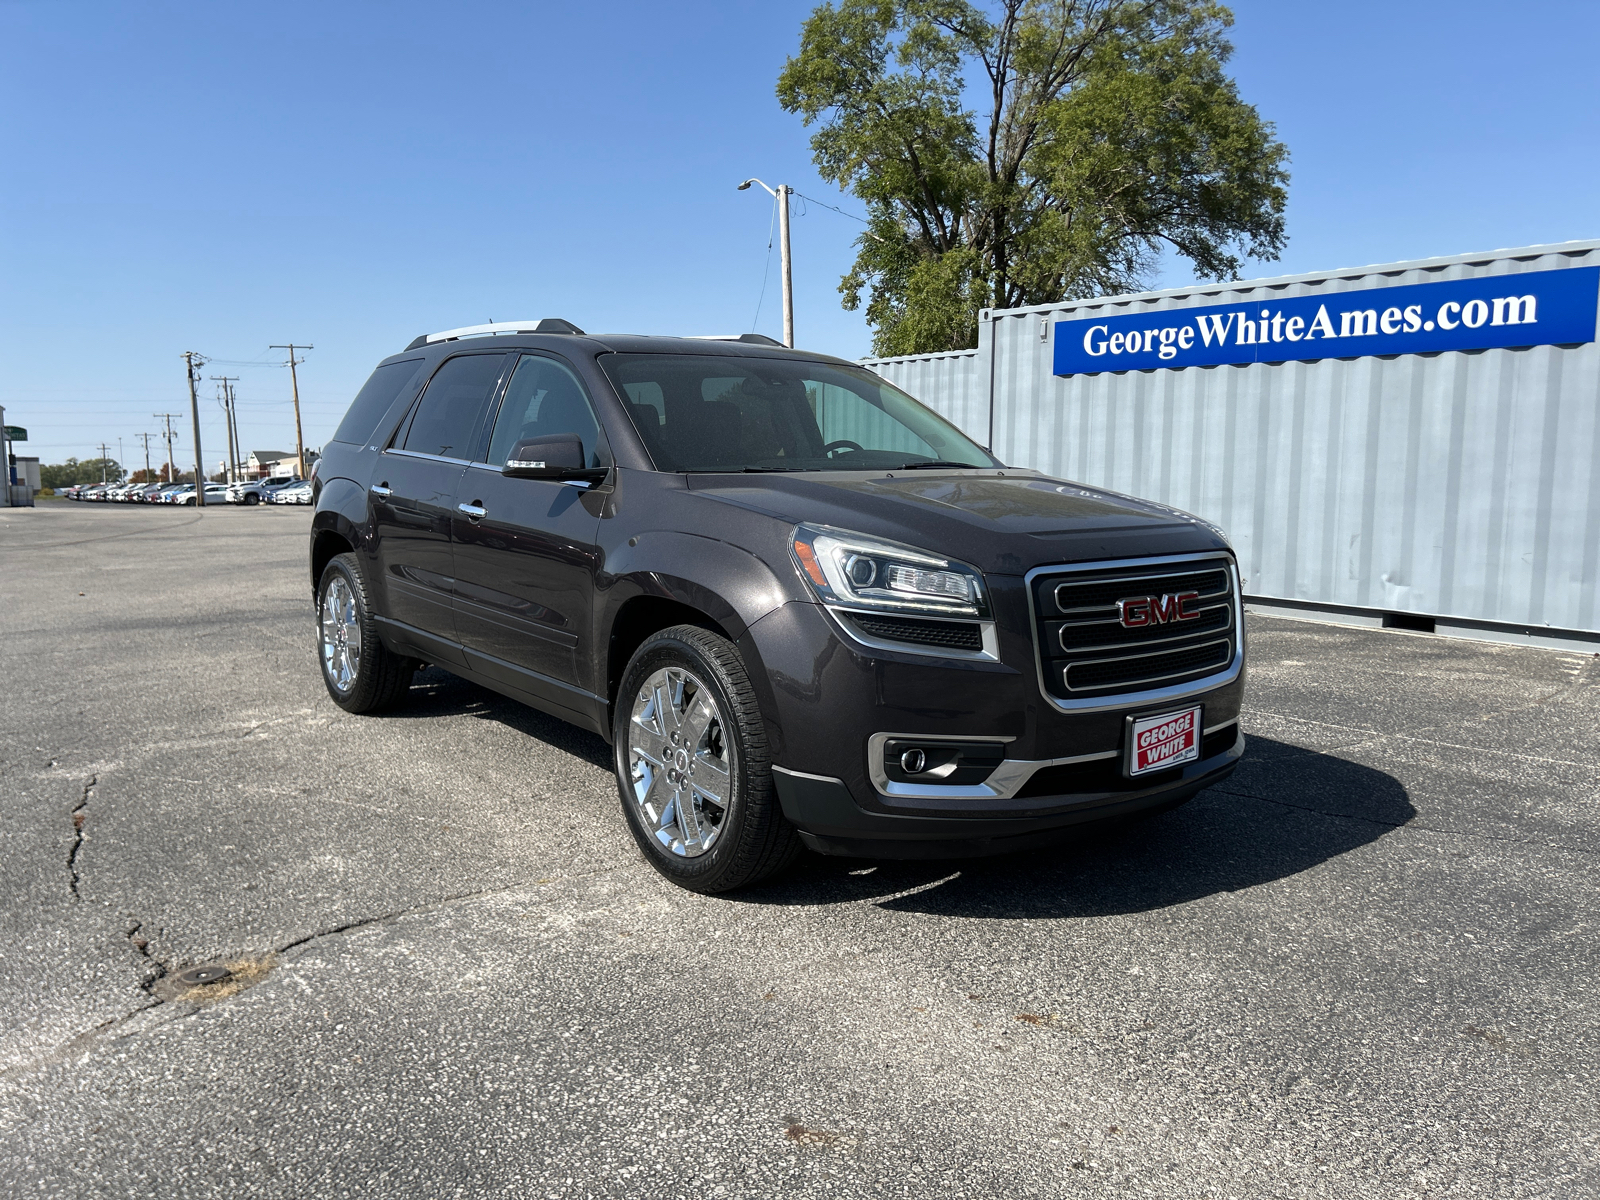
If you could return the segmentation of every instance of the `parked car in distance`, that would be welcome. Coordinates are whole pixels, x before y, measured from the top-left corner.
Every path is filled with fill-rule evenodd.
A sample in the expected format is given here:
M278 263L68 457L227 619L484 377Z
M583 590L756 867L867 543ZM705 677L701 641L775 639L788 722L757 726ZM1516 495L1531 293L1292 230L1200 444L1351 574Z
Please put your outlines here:
M220 505L226 503L226 495L227 489L225 485L207 483L205 491L205 500L207 505ZM183 489L172 496L170 502L180 505L196 505L194 485L184 485Z
M300 481L275 490L269 498L271 503L282 504L310 505L313 501L313 484L309 481Z
M721 892L762 879L800 850L879 859L959 857L1027 849L1071 839L1083 824L1170 809L1230 775L1245 749L1240 723L1246 652L1236 557L1219 528L1169 507L1005 465L951 424L864 367L746 335L739 340L587 335L562 320L426 334L379 365L325 448L308 552L322 675L332 701L357 714L400 704L419 663L433 664L598 734L611 743L621 814L644 857L669 880L699 892Z
M296 476L279 476L258 480L237 482L228 486L228 502L251 505L267 502L275 491L301 481Z

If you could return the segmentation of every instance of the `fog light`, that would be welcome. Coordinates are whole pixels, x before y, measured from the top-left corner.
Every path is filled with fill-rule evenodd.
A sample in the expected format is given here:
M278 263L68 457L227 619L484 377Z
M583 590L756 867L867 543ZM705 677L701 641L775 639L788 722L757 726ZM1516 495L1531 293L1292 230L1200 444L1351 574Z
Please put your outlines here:
M908 774L920 774L926 767L926 754L921 748L912 748L903 752L900 759L902 769Z

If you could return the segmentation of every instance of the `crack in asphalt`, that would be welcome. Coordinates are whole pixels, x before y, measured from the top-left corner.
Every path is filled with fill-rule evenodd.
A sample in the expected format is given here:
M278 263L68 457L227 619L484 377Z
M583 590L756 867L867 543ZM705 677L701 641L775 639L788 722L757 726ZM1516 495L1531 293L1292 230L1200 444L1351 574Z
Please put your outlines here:
M131 947L148 963L155 968L155 973L146 977L140 984L141 989L155 998L157 1005L164 1002L161 997L155 996L154 988L157 983L168 975L169 970L166 964L150 952L147 939L139 935L144 925L139 920L130 918L132 923L126 932L125 936Z
M84 842L84 827L87 817L86 809L94 789L97 785L97 775L92 775L85 784L78 802L70 811L74 833L74 837L67 856L67 865L69 876L69 891L74 903L81 902L79 887L80 878L77 866L77 860Z
M79 1053L90 1051L100 1038L112 1034L136 1018L172 1003L155 992L156 985L171 973L167 964L150 952L148 939L140 936L143 924L130 916L131 923L125 933L127 941L137 954L156 970L138 985L151 1001L119 1017L109 1019L30 1060L0 1070L0 1080L10 1080L65 1062ZM284 944L269 953L280 955L322 939L441 909L453 904L473 901L560 879L584 879L620 870L631 869L631 864L624 863L567 876L545 877L445 897L423 904L349 922L313 932ZM173 1021L198 1014L197 1007L173 1014Z

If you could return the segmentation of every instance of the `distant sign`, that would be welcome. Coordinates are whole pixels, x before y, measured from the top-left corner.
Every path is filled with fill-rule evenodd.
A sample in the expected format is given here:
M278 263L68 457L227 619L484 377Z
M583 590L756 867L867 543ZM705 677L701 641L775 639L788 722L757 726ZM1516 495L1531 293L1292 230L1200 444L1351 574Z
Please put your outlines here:
M1269 290L1261 301L1179 308L1058 321L1055 326L1054 373L1060 375L1242 363L1269 362L1591 342L1595 340L1600 267L1584 267L1276 298Z
M24 441L28 440L27 430L23 427L9 426L5 426L5 434L8 441Z

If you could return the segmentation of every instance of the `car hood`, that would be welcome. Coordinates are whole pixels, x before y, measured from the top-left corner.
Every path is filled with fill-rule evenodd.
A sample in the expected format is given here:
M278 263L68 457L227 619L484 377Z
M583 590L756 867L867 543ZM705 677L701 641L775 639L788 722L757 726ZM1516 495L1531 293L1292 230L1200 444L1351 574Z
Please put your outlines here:
M1009 467L1004 471L912 471L882 475L845 472L748 475L689 475L689 489L699 496L761 512L786 522L832 525L886 538L967 562L987 573L1018 574L1045 564L1225 549L1225 544L1205 523L1168 506Z

